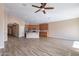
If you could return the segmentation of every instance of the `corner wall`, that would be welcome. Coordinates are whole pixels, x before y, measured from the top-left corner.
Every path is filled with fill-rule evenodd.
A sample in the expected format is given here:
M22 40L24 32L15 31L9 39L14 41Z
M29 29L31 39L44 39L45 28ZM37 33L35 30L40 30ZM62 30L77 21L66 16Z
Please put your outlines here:
M48 37L62 38L70 40L79 40L79 18L75 18L77 19L72 19L63 21L53 22L49 23L48 25L49 29L48 27L49 30L48 33Z
M0 5L0 48L4 48L4 39L5 41L4 29L4 27L5 29L4 24L5 19L4 16L5 18L4 13L5 15L4 11L4 7L1 3Z

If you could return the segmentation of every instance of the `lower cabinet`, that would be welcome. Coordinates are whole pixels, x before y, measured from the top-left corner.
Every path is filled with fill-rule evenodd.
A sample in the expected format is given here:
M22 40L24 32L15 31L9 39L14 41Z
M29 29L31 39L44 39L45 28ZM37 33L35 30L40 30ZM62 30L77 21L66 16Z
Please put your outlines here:
M47 32L39 32L39 36L42 37L47 37Z
M40 24L39 27L40 32L39 35L41 37L47 37L48 32L47 34L48 28L48 24L46 23L44 24Z

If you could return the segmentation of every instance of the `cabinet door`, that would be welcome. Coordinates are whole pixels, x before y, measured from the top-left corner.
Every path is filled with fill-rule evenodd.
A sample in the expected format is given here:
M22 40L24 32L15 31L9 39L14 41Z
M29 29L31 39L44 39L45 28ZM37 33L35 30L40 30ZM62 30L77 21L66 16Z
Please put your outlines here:
M48 24L40 24L39 26L40 30L48 30Z
M37 25L28 25L28 30L39 30L39 26Z
M39 35L41 37L47 37L47 32L40 32Z

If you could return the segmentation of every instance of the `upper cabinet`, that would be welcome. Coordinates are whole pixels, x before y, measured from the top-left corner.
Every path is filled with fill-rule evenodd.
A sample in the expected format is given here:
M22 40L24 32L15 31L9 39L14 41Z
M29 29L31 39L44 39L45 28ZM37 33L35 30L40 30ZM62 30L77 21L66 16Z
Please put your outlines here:
M40 30L48 30L48 24L40 24L39 27Z
M34 25L28 24L30 25L26 25L26 26L28 29L29 30L39 30L39 25Z

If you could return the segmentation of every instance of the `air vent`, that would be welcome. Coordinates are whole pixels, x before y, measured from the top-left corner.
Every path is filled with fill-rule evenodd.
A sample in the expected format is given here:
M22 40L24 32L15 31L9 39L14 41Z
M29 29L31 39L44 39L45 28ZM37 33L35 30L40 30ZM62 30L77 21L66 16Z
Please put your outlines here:
M24 3L23 2L22 6L26 6L28 4Z

